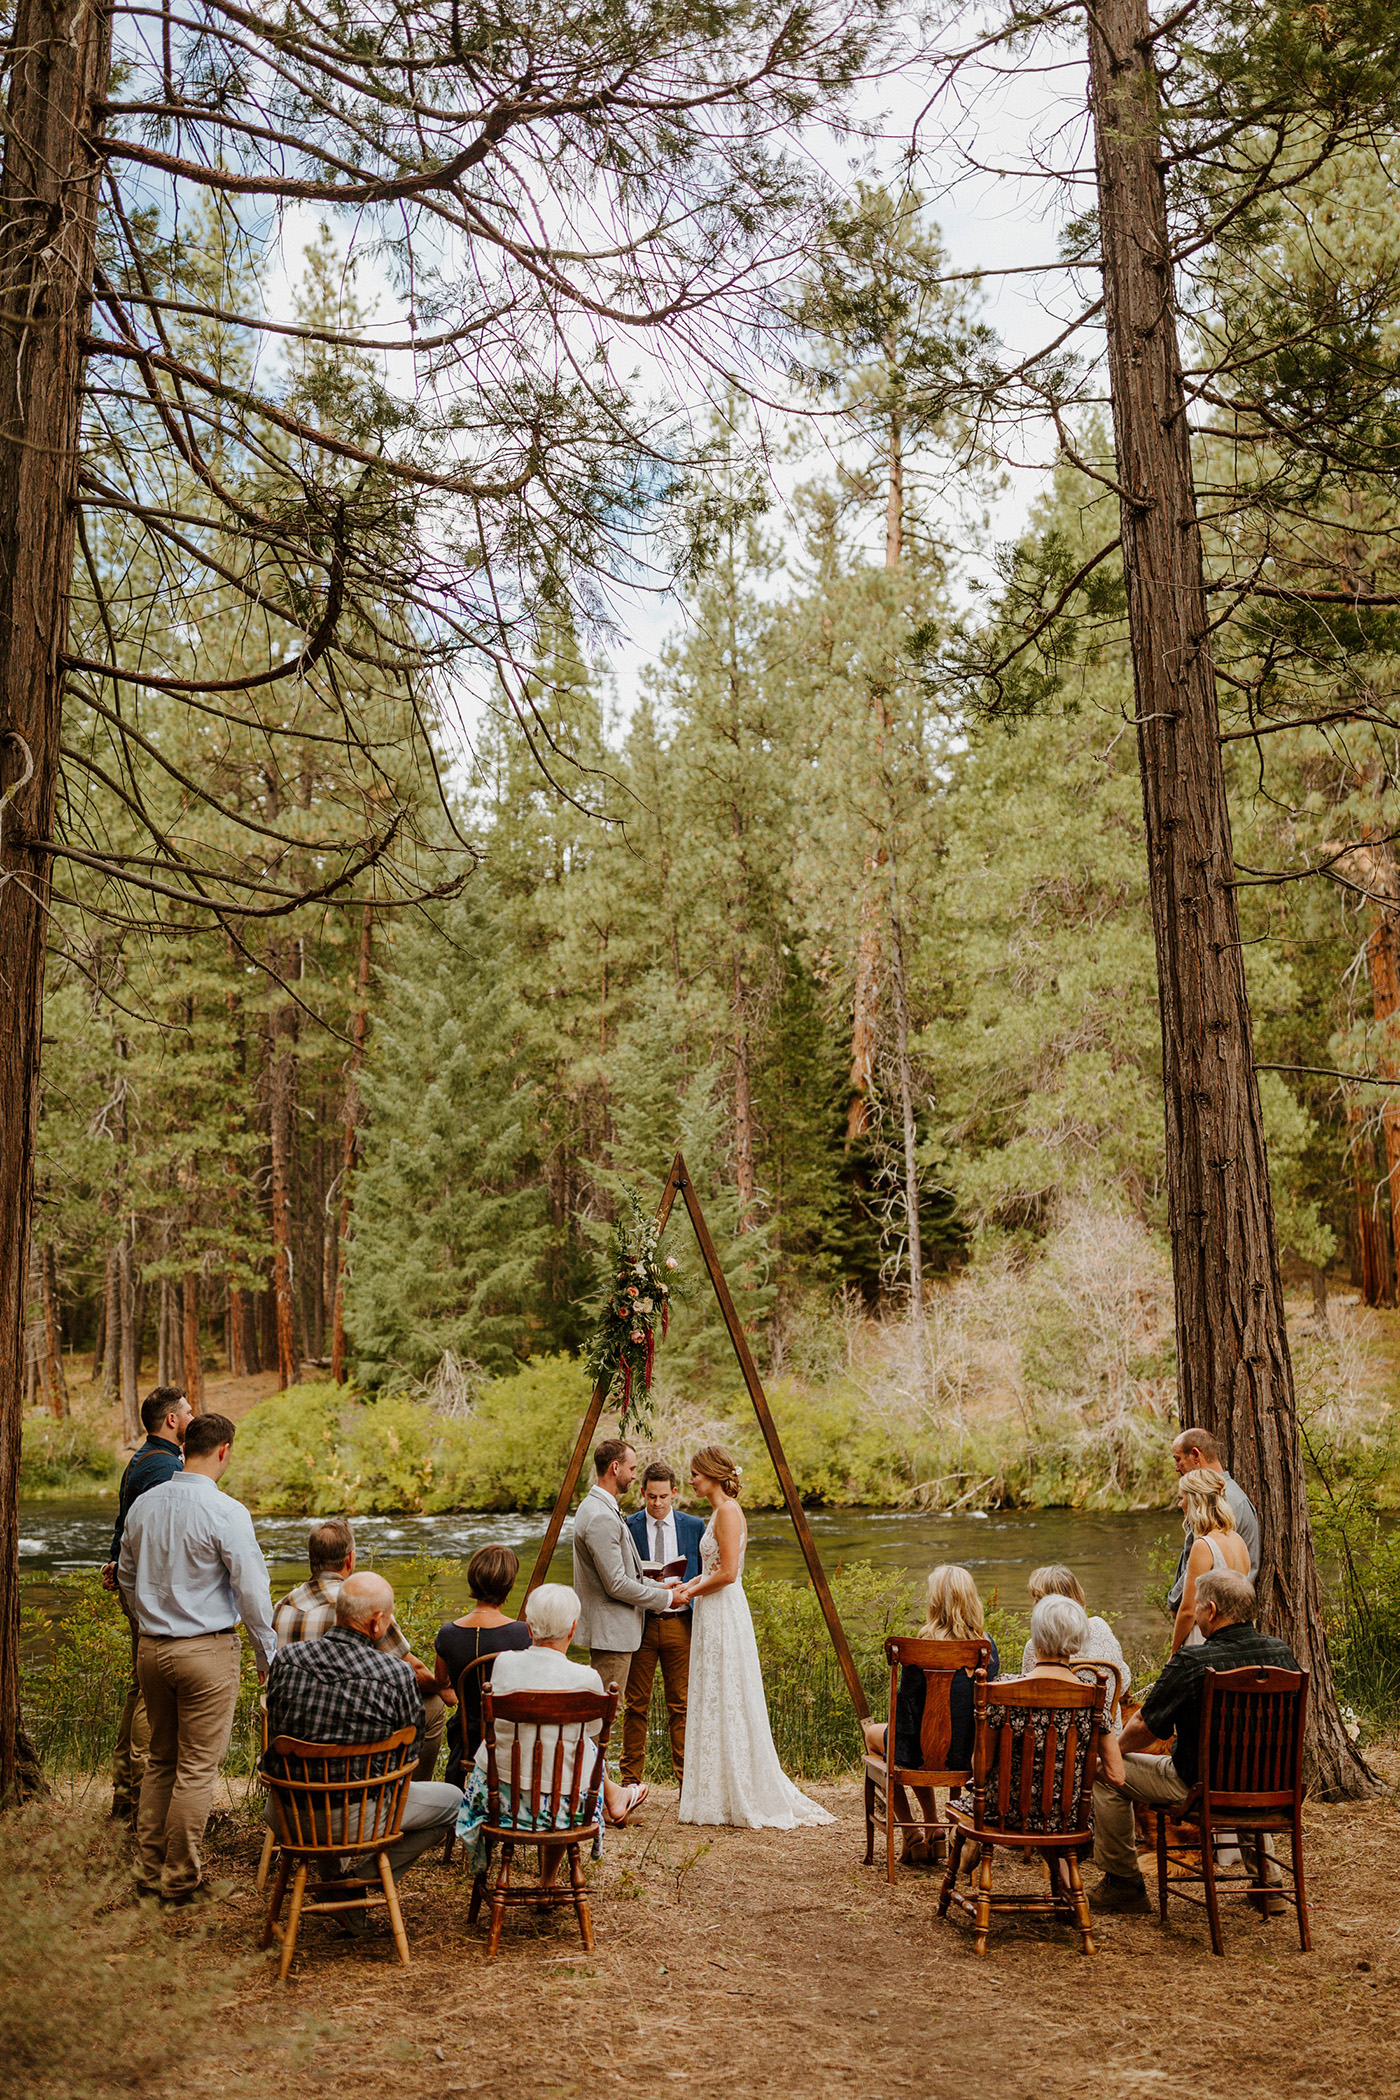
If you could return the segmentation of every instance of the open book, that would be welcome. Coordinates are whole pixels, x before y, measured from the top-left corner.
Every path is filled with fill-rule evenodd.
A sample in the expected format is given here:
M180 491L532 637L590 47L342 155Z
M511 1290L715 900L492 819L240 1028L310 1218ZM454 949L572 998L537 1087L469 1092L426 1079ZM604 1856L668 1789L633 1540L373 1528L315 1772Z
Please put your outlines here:
M643 1573L652 1580L684 1579L686 1564L685 1556L681 1555L663 1564L646 1561L642 1563Z

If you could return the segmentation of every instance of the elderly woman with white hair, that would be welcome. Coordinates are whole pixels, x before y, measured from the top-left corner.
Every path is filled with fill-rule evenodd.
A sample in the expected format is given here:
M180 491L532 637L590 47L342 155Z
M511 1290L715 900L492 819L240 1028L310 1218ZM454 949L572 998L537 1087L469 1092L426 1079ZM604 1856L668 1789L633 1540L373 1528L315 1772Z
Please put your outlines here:
M567 1652L582 1611L577 1592L565 1584L544 1584L527 1597L523 1613L533 1641L529 1648L500 1654L494 1665L491 1687L493 1695L531 1691L602 1693L604 1688L597 1670L569 1659ZM488 1746L484 1739L475 1754L456 1828L466 1848L468 1869L474 1874L486 1869L489 1848L479 1833L488 1813L486 1766ZM644 1783L621 1787L605 1775L592 1858L601 1853L603 1819L620 1826L641 1803L649 1791ZM595 1721L564 1728L563 1790L567 1793L572 1785L575 1760L599 1734L601 1723ZM495 1724L498 1774L507 1793L511 1748L516 1732L513 1725L498 1719ZM520 1728L522 1771L528 1770L538 1729L528 1722ZM544 1848L542 1880L551 1881L562 1857L562 1849ZM553 1738L549 1723L545 1723L547 1747Z
M1072 1658L1083 1658L1088 1634L1088 1616L1082 1604L1072 1598L1052 1593L1041 1598L1033 1608L1030 1625L1030 1646L1035 1656L1031 1667L1022 1674L1025 1679L1047 1679L1078 1684L1085 1681L1072 1664ZM1124 1767L1121 1749L1112 1725L1114 1690L1111 1680L1105 1686L1105 1707L1099 1747L1099 1773L1113 1784L1121 1784Z

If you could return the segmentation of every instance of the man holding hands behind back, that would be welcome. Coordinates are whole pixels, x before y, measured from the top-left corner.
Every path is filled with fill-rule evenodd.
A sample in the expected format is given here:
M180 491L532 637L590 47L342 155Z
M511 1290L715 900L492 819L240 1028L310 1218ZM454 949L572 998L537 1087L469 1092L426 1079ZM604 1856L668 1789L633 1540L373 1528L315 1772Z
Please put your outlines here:
M673 1765L678 1785L683 1778L692 1609L672 1606L663 1611L648 1611L628 1675L621 1769L624 1784L642 1780L651 1694L658 1661L662 1671ZM625 1520L644 1563L657 1568L684 1557L684 1581L700 1578L700 1544L705 1527L700 1519L675 1508L676 1475L663 1460L651 1462L642 1476L643 1507Z

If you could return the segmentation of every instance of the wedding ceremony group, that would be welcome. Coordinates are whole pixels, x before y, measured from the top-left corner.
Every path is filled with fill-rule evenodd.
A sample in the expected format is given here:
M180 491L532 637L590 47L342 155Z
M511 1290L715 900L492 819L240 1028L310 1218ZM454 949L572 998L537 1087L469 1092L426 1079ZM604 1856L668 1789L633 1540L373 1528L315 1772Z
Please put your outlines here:
M386 1909L400 1960L411 1960L397 1882L425 1853L460 1854L472 1881L471 1922L489 1897L488 1957L497 1954L508 1909L572 1905L585 1949L596 1944L583 1857L599 1859L608 1833L647 1817L644 1769L655 1675L661 1675L679 1824L793 1833L834 1819L781 1769L744 1580L747 1527L735 1459L713 1442L694 1450L687 1487L709 1521L681 1506L675 1471L619 1435L598 1441L572 1532L572 1584L539 1581L509 1617L520 1562L505 1544L482 1546L467 1565L472 1608L438 1628L431 1659L416 1656L398 1626L391 1584L358 1564L352 1522L331 1516L309 1526L306 1577L276 1603L248 1511L218 1486L236 1441L234 1423L161 1386L142 1405L147 1437L125 1470L105 1581L130 1622L132 1674L117 1741L113 1813L133 1824L137 1894L172 1909L211 1900L202 1847L238 1700L241 1625L252 1645L262 1692L267 1898L262 1944L278 1939L285 1979L304 1920L321 1915L352 1939L370 1932L370 1911ZM1046 1565L1030 1577L1030 1636L1013 1672L986 1631L983 1600L967 1567L943 1563L927 1573L925 1623L890 1642L890 1710L863 1724L867 1865L883 1823L890 1880L900 1866L942 1870L937 1912L965 1911L984 1952L993 1913L1017 1909L1063 1919L1092 1953L1092 1915L1148 1911L1136 1817L1155 1815L1154 1862L1165 1916L1170 1852L1175 1894L1199 1881L1218 1953L1221 1895L1243 1895L1264 1918L1293 1907L1303 1948L1310 1945L1299 1814L1306 1674L1289 1648L1254 1625L1259 1517L1207 1431L1186 1429L1173 1445L1185 1537L1172 1591L1171 1655L1131 1709L1132 1672L1108 1618L1093 1612L1072 1568ZM1030 1895L993 1888L998 1854L1045 1877ZM1101 1875L1086 1897L1079 1862L1091 1853ZM514 1880L518 1852L539 1871Z

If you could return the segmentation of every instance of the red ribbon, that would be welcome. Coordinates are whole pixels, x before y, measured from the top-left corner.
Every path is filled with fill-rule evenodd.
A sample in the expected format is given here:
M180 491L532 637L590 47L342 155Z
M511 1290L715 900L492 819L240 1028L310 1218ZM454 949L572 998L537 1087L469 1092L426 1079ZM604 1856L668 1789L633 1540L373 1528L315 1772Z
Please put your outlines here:
M652 1380L655 1345L654 1329L649 1321L646 1327L646 1350L644 1372L644 1390L649 1391Z

